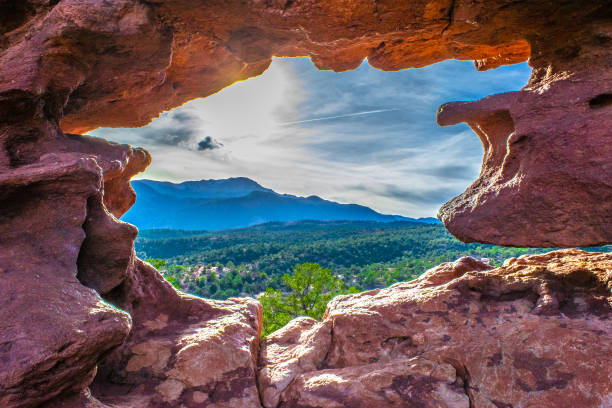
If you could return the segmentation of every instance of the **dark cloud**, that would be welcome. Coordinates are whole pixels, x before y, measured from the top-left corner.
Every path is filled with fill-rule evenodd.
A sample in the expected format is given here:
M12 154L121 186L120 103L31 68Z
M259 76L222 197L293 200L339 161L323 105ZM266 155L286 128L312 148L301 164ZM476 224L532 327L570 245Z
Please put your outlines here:
M207 150L212 150L217 149L223 146L222 144L214 139L210 136L206 136L205 139L198 142L198 148L196 148L200 151Z
M202 126L203 119L196 115L189 112L181 111L167 113L162 126L156 124L141 129L139 135L142 139L146 139L146 144L150 145L153 144L164 146L172 146L181 147L190 150L211 150L219 148L223 145L207 135L203 140L198 141L202 136Z
M165 144L169 145L176 146L189 142L198 133L193 129L186 128L182 128L172 129L167 128L159 130L154 138L161 144Z
M197 137L198 133L200 132L199 127L201 123L201 118L186 112L173 112L168 115L168 119L162 122L164 126L150 126L140 129L139 136L151 143L168 146L180 146L189 147Z
M184 123L188 123L192 125L197 124L201 121L198 117L187 112L177 112L173 114L171 118L176 121Z

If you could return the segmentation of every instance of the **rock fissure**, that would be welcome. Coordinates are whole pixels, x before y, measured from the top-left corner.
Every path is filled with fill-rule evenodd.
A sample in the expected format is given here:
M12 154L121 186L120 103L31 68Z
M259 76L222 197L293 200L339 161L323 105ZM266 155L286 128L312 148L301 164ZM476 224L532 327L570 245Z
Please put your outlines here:
M441 35L442 37L451 26L453 22L454 14L455 9L457 0L450 0L450 4L448 8L447 17L447 24L442 30Z
M470 375L465 364L459 369L455 368L457 374L461 379L463 383L463 389L469 401L469 408L475 408L473 400L472 393L470 387Z

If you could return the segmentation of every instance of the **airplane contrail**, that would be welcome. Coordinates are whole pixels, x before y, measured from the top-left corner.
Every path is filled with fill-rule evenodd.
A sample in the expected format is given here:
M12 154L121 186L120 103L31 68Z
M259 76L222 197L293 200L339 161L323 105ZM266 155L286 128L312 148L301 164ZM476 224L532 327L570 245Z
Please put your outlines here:
M290 125L304 123L334 119L350 117L366 115L401 110L394 107L394 109L384 109L368 111L352 113L348 114L333 116L319 118L309 119L291 122L285 122L280 125Z

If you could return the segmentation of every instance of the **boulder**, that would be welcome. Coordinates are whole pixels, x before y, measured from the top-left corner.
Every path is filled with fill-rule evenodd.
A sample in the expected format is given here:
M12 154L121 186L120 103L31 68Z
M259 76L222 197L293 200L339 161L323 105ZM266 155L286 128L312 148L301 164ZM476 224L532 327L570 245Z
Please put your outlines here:
M263 341L259 357L259 363L258 382L262 403L265 408L273 408L278 406L280 395L297 377L304 373L320 370L324 367L324 362L331 344L331 324L321 324L312 318L302 317L293 320L282 328L271 334Z
M122 407L170 407L174 406L224 408L241 406L254 407L260 406L256 380L256 368L262 321L261 305L253 299L232 299L225 301L206 300L178 292L149 264L136 260L125 282L105 296L108 301L129 312L133 320L133 328L126 342L110 354L99 366L99 373L92 385L93 395L105 404Z
M612 396L612 255L574 250L562 250L540 255L529 255L508 260L502 267L493 269L475 260L464 259L432 269L415 281L397 284L385 289L337 297L331 302L321 323L299 320L272 334L263 345L259 381L265 407L384 407L411 406L422 400L421 406L482 408L530 406L544 407L599 407L608 405Z

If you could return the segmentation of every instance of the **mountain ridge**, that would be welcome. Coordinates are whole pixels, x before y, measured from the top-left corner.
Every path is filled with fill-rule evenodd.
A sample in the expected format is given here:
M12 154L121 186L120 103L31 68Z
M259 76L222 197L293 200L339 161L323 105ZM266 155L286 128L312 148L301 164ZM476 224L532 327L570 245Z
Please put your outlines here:
M428 223L439 223L435 218L424 218L418 219L380 213L368 207L357 204L342 204L313 195L306 197L278 193L262 186L253 180L245 177L225 178L174 183L144 179L132 181L132 185L138 196L135 204L121 219L133 224L142 229L156 229L161 228L191 230L218 230L247 227L270 222L287 222L305 220L328 221L373 221L382 222L405 221Z

